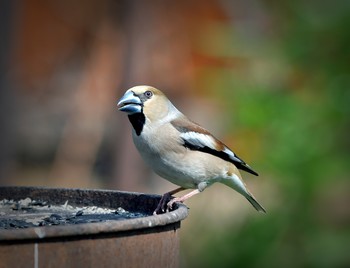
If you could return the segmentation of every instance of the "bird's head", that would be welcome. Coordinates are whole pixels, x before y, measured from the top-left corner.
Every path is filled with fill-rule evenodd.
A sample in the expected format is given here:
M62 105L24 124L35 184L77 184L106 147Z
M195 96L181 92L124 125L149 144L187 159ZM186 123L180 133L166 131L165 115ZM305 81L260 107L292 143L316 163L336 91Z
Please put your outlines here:
M136 86L128 89L118 103L119 110L125 112L129 115L140 113L144 114L147 118L151 121L157 120L163 118L168 115L169 111L173 106L164 94L159 90L155 88L150 86L143 85L141 86Z

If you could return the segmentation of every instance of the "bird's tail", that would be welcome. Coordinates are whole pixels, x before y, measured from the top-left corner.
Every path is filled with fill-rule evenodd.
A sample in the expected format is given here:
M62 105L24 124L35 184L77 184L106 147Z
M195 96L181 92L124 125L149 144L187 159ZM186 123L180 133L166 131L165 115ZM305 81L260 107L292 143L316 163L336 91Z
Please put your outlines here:
M242 180L240 175L239 172L235 174L233 171L232 173L223 180L221 182L240 193L241 194L250 202L257 211L266 213L266 211L258 202L254 197L249 191Z
M245 194L246 199L248 200L257 211L266 213L266 211L263 206L259 204L259 203L254 197L251 193L247 192L249 193Z

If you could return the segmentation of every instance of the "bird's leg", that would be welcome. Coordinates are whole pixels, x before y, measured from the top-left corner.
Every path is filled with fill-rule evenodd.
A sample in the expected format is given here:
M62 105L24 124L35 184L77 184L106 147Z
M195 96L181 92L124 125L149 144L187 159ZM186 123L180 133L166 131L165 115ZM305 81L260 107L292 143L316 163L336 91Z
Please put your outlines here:
M173 205L175 202L179 202L183 203L184 201L197 194L201 192L199 189L196 189L192 191L181 197L177 197L170 200L167 204L167 211L170 211L171 210Z
M165 212L167 208L167 205L171 199L173 194L175 194L181 191L186 190L185 188L181 187L180 187L164 194L163 195L157 207L153 213L153 215L155 215L160 214Z

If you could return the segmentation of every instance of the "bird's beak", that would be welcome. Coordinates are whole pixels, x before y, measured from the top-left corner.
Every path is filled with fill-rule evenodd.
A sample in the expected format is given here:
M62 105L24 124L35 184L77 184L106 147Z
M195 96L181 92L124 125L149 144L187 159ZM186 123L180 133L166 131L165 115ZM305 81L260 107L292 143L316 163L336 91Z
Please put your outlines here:
M119 110L125 112L129 114L140 113L142 110L143 103L142 102L138 96L134 95L135 94L131 91L129 91L124 94L124 95L119 101L117 105L119 108Z

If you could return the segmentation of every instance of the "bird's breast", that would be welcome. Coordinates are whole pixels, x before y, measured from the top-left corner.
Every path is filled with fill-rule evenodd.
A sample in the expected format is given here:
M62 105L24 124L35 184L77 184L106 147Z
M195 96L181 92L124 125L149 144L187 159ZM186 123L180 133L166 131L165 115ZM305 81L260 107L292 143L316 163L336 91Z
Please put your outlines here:
M200 182L211 180L213 178L220 177L224 171L223 166L224 161L217 157L204 153L198 151L194 151L184 147L180 140L177 140L172 134L164 136L162 131L159 135L155 135L151 138L143 133L139 136L133 135L135 145L146 164L152 168L155 173L175 184L187 188L196 188Z
M163 138L158 135L153 136L150 140L143 132L140 136L133 135L135 145L146 164L152 168L155 173L173 183L186 188L196 188L198 184L205 176L203 168L196 168L192 166L190 162L186 161L187 151L189 150L182 146L181 142L170 135Z

